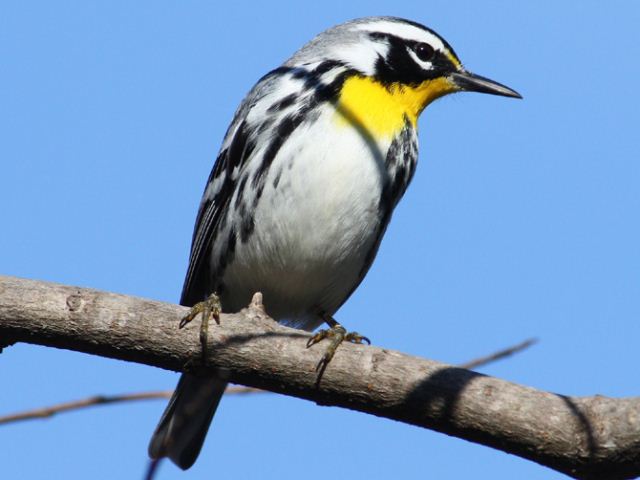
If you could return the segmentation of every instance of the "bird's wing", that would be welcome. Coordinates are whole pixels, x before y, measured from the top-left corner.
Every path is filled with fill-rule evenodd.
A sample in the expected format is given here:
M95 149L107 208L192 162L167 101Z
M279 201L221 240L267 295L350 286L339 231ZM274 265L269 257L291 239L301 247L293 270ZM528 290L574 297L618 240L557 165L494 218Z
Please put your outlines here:
M189 264L183 288L181 299L181 305L190 306L205 299L215 288L215 272L211 272L209 255L219 222L233 194L238 174L246 162L249 155L247 131L243 121L237 119L232 124L227 134L230 141L225 140L209 177L200 205L197 216L193 236Z
M219 224L229 205L237 186L238 179L246 168L257 144L258 138L263 132L262 125L246 120L252 111L263 107L257 100L262 99L271 92L278 91L278 83L282 77L277 69L263 77L249 93L240 105L226 134L220 151L210 175L202 198L195 223L188 269L185 279L180 303L189 307L204 299L215 290L219 274L212 271L211 250L216 237Z

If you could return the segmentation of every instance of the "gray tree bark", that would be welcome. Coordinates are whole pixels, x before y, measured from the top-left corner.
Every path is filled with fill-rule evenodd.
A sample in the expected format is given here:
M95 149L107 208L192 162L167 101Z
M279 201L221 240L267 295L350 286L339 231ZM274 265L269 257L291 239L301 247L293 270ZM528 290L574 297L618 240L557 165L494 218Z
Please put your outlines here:
M640 475L640 398L572 397L537 390L448 365L373 346L346 344L341 346L318 384L315 367L324 350L320 347L307 349L308 333L281 326L268 317L262 308L260 295L256 295L252 304L239 313L222 315L220 327L213 324L209 330L209 366L230 371L229 381L313 401L319 404L343 407L438 431L520 456L579 479L629 479ZM24 342L73 350L180 371L186 362L200 354L198 322L178 331L179 320L189 309L176 305L88 289L0 276L0 348L16 342Z

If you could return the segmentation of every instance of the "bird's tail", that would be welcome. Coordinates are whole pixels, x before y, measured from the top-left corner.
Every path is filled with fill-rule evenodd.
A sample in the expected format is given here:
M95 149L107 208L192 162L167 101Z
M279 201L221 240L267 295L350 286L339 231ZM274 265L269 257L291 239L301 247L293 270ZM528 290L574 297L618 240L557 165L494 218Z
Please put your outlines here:
M197 458L203 444L212 419L227 384L225 380L216 375L206 376L198 376L188 373L183 373L151 439L148 450L151 458L155 459L163 457L168 457L183 470L190 468Z

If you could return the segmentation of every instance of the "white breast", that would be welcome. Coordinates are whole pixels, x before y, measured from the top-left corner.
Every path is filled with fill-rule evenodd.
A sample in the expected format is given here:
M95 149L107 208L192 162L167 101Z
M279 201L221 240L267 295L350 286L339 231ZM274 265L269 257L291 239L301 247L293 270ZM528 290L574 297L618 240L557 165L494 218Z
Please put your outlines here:
M379 201L387 173L384 164L389 142L373 145L355 129L337 125L331 106L326 106L316 121L303 124L294 131L281 148L268 171L264 189L255 209L255 230L245 243L237 242L234 259L225 270L224 281L232 303L243 301L257 291L262 291L268 312L277 319L292 319L296 325L314 329L320 322L316 314L320 311L333 314L357 284L367 256L376 242L380 222Z

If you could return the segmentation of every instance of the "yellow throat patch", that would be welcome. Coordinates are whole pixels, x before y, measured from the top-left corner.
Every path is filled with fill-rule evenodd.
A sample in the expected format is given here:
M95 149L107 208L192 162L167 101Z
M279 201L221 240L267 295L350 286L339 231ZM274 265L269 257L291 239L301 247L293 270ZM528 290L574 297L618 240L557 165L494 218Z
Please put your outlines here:
M455 91L456 87L444 77L426 81L415 87L408 86L397 83L386 86L369 77L353 76L345 81L340 93L336 109L337 123L342 126L350 126L365 130L374 137L394 137L405 125L405 115L415 127L419 115L426 106L434 100L446 94Z

